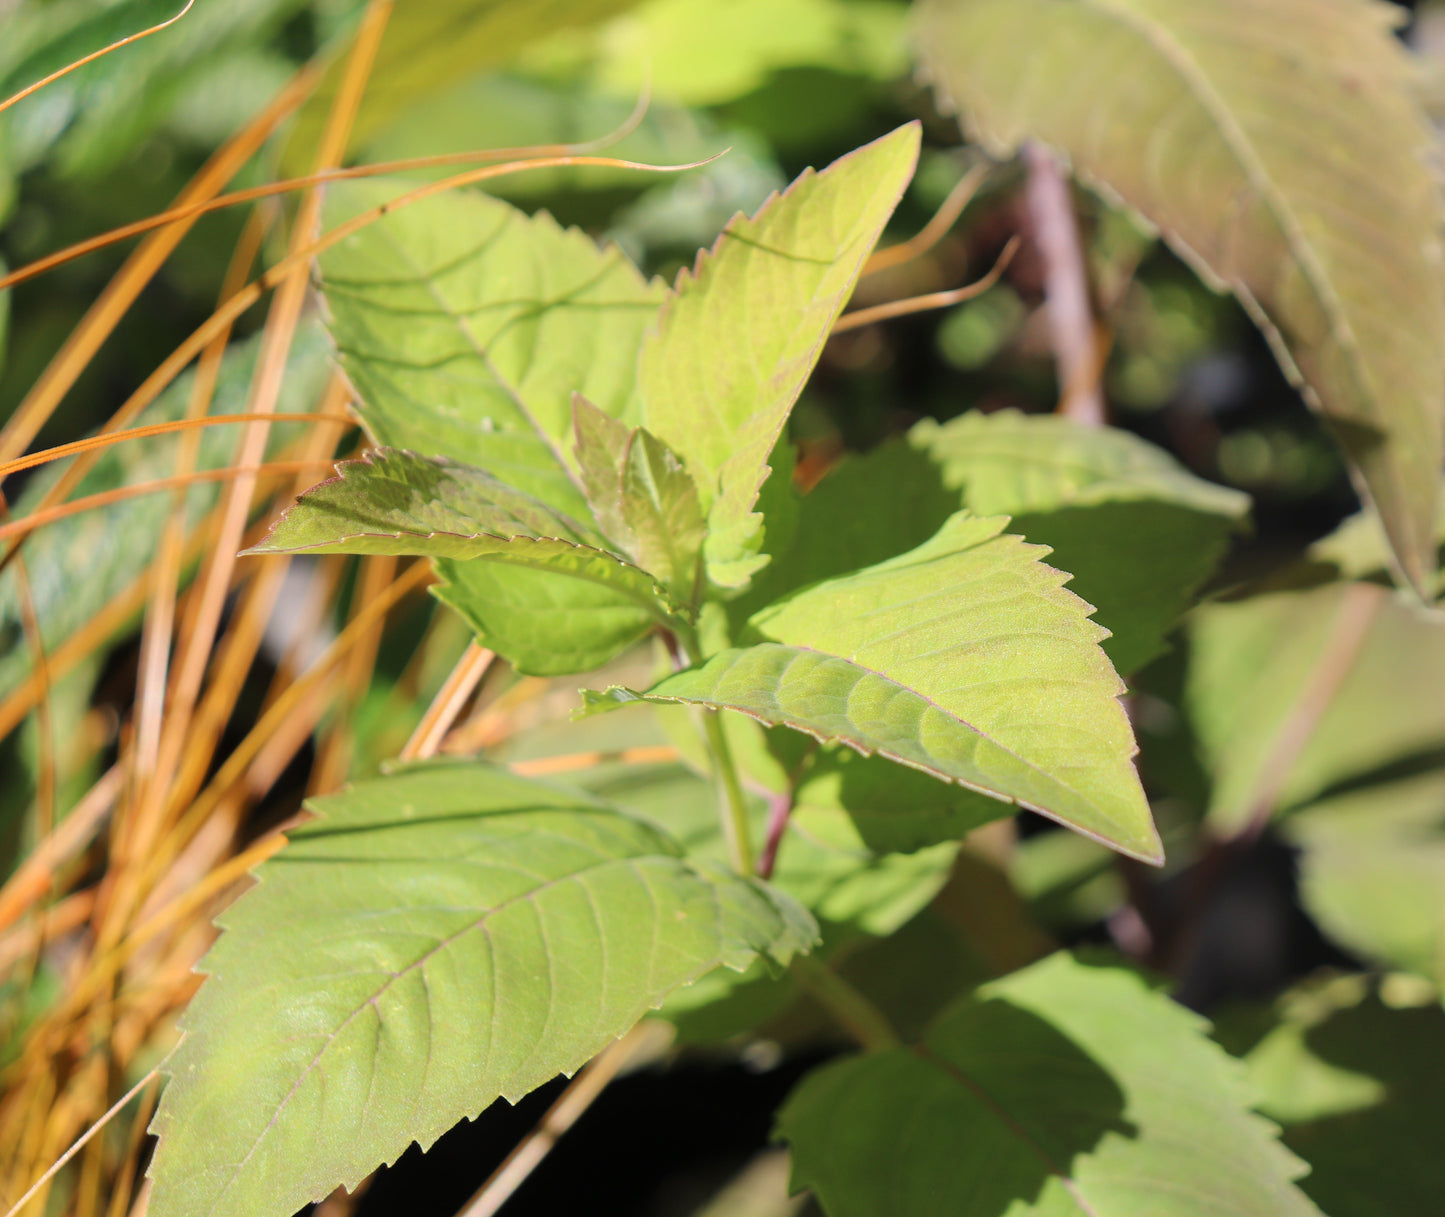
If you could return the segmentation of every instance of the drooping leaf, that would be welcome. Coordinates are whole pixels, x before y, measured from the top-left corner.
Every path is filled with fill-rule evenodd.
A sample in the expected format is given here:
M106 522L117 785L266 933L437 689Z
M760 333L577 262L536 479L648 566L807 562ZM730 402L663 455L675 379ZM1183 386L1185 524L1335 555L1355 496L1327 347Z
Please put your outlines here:
M1206 1038L1203 1022L1131 973L1059 954L982 988L940 1015L919 1045L843 1060L808 1076L779 1115L779 1133L792 1146L794 1187L812 1187L830 1217L925 1217L935 1215L1129 1217L1168 1212L1171 1217L1320 1217L1317 1208L1291 1183L1306 1168L1274 1140L1274 1127L1249 1110L1253 1096L1241 1065Z
M431 0L423 4L401 4L392 12L363 97L353 122L353 144L361 144L390 124L410 106L467 77L510 61L522 48L561 29L585 27L631 8L637 0L452 0ZM328 73L298 118L286 155L291 167L302 172L319 139L340 87L344 70L339 61Z
M427 459L405 451L382 449L368 454L365 460L340 463L337 478L315 485L278 519L264 540L248 553L306 552L416 555L470 563L487 562L553 574L596 585L664 621L683 607L671 602L655 577L607 550L590 530L479 470L443 458Z
M1132 673L1164 649L1164 637L1192 602L1194 593L1216 567L1248 511L1249 497L1193 477L1163 450L1116 428L1088 428L1059 416L1029 416L1011 410L987 414L969 412L941 426L927 420L915 426L908 439L936 462L946 486L962 495L962 505L980 515L1009 514L1011 531L1051 548L1050 564L1073 575L1069 589L1096 607L1095 619L1112 633L1102 646L1122 675Z
M1441 276L1440 207L1428 160L1433 138L1413 87L1413 69L1390 28L1401 19L1398 7L1369 0L1211 0L928 0L919 11L917 50L943 98L960 109L965 127L996 152L1009 152L1031 138L1063 150L1081 177L1137 209L1210 284L1232 290L1264 328L1283 364L1329 421L1383 518L1400 567L1422 595L1432 588L1436 563L1433 527L1445 442L1440 400L1445 381L1445 279Z
M363 421L378 443L468 463L576 518L585 519L588 512L571 458L572 394L579 391L605 412L636 424L635 373L638 347L664 293L660 284L646 282L617 250L602 250L580 232L562 229L544 213L530 218L504 202L473 192L452 192L392 213L331 250L322 258L323 288L344 369L358 390ZM331 223L397 194L397 184L335 187L328 194Z
M1437 614L1414 608L1374 584L1332 584L1301 592L1276 593L1202 607L1191 616L1184 704L1213 783L1209 811L1214 826L1228 834L1256 816L1295 807L1335 785L1390 765L1433 755L1445 745L1445 703L1438 695L1445 678L1445 623Z
M1067 577L1038 561L1040 550L1001 533L1006 521L958 513L933 538L909 553L843 578L824 581L754 615L750 623L764 643L730 650L664 679L643 695L619 688L585 695L592 707L605 708L642 699L740 710L757 719L878 754L1003 800L1030 807L1131 856L1160 862L1160 844L1131 758L1136 748L1119 699L1124 687L1097 645L1105 632L1088 620L1089 607L1061 586Z
M25 553L32 591L46 649L52 651L92 618L111 600L132 585L150 563L175 503L170 492L132 498L44 526ZM77 496L99 493L174 475L178 437L163 436L131 441L107 448L75 490ZM313 409L329 373L327 343L320 327L308 322L299 329L287 365L278 410L290 413ZM25 636L16 572L13 566L0 574L0 698L11 691L30 674L32 658ZM211 406L211 414L242 413L258 346L253 340L235 343L223 360ZM212 427L202 432L196 468L218 470L232 461L240 439L237 427ZM138 425L176 420L185 414L195 380L187 373L136 420ZM41 469L9 507L14 519L28 514L64 473L64 464ZM185 519L194 526L219 496L219 483L202 483L184 492ZM267 452L273 454L297 437L301 425L288 423L276 425Z
M323 818L297 831L286 850L259 870L257 885L221 919L226 931L203 964L210 976L191 1008L154 1129L159 1135L149 1212L159 1217L283 1216L395 1159L413 1139L426 1146L452 1125L502 1097L514 1100L561 1072L572 1072L673 990L720 965L742 969L762 954L782 962L810 945L816 931L807 913L777 890L687 858L667 834L586 796L475 764L444 764L361 784L315 804Z
M1436 1004L1404 1008L1385 1004L1362 977L1343 977L1291 991L1281 1001L1268 1029L1245 1057L1265 1115L1283 1125L1282 1141L1312 1166L1298 1185L1332 1217L1434 1217L1445 1189L1445 1163L1438 1151L1438 1130L1445 1125L1445 1017Z
M1307 910L1330 938L1358 955L1430 979L1445 995L1445 774L1437 769L1423 774L1374 783L1327 798L1288 817L1282 826L1286 838L1300 849L1299 867L1302 898Z
M690 274L682 275L640 357L639 372L646 428L680 455L697 484L709 527L706 551L710 578L721 586L741 586L762 565L762 520L752 511L768 471L767 460L865 261L911 177L919 144L919 128L911 124L845 156L820 173L807 172L751 219L738 216Z

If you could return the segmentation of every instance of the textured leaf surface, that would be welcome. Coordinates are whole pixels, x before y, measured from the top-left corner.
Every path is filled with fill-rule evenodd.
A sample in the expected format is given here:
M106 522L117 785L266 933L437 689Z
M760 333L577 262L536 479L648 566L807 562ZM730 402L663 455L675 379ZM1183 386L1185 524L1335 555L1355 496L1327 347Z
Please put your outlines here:
M322 259L323 287L343 366L360 393L362 419L379 443L471 464L581 520L588 512L571 460L572 394L579 391L609 415L627 417L635 410L635 370L639 343L663 296L662 285L647 282L616 249L602 250L581 232L562 229L545 213L530 218L504 202L471 192L452 192L388 215L334 248ZM331 223L398 193L396 183L334 188L328 194Z
M1445 775L1438 770L1421 775L1376 783L1328 798L1289 817L1282 826L1287 839L1302 850L1299 861L1301 894L1309 912L1330 938L1359 956L1431 979L1445 994Z
M1243 826L1264 799L1279 811L1297 806L1335 785L1389 765L1435 754L1445 742L1445 621L1437 614L1413 608L1373 584L1334 584L1303 592L1278 593L1205 606L1192 615L1189 628L1190 654L1184 701L1213 783L1209 814L1221 831Z
M888 940L929 905L946 881L958 853L956 840L945 840L907 855L871 848L847 815L836 807L800 806L794 809L773 876L774 884L809 909L819 921L823 939L814 953L822 957L852 956L870 942ZM689 855L724 862L728 851L720 831L714 785L694 771L673 762L653 765L602 765L582 774L579 784L617 806L655 821L683 844ZM662 1016L675 1022L682 1038L696 1042L714 1042L757 1029L759 1022L784 1010L798 998L798 985L789 975L775 976L761 964L741 974L721 969L671 996L661 1008ZM767 801L752 795L749 809L755 840L762 841L768 813ZM586 718L575 727L600 721Z
M1249 505L1248 496L1196 479L1162 450L1124 431L1084 427L1057 416L1028 416L1008 410L987 414L970 412L942 425L927 420L914 427L907 440L882 445L863 457L846 459L801 500L798 530L787 553L768 567L730 612L740 616L798 587L879 561L927 538L960 505L980 515L1010 514L1010 531L1052 548L1049 564L1072 575L1069 589L1096 606L1095 620L1112 632L1102 645L1119 672L1128 675L1164 649L1164 639L1225 553L1231 533L1240 527Z
M443 459L427 459L410 452L382 449L338 466L338 477L312 488L287 510L253 552L365 553L411 555L507 565L562 575L603 588L664 620L675 609L653 576L603 548L601 539L584 526L560 516L544 504L501 483L480 470Z
M1370 992L1361 977L1344 977L1314 991L1308 989L1288 994L1278 1019L1246 1057L1265 1114L1283 1125L1283 1142L1312 1165L1299 1186L1332 1217L1434 1217L1445 1194L1445 1159L1438 1153L1439 1129L1445 1126L1445 1014L1438 1005L1393 1009Z
M710 527L706 552L711 578L725 586L740 586L766 560L758 556L763 521L752 511L768 469L767 460L841 310L913 172L919 144L919 127L912 123L843 157L820 173L805 172L782 195L767 202L754 218L735 218L711 252L700 255L692 274L683 274L641 353L639 372L648 429L681 456L698 486Z
M925 67L943 96L961 109L965 126L998 153L1034 137L1065 151L1082 177L1138 209L1208 281L1233 290L1270 335L1287 371L1298 373L1311 399L1327 416L1384 518L1399 563L1418 589L1428 590L1436 568L1433 524L1445 443L1445 298L1436 185L1427 164L1432 137L1413 88L1413 69L1390 27L1401 19L1398 7L1367 0L929 0L921 8L917 43Z
M697 589L698 561L706 529L696 487L678 456L643 428L630 428L600 411L580 396L574 397L575 450L587 499L604 534L682 599L691 602Z
M587 697L599 708L645 698L736 709L762 720L879 754L1004 800L1032 808L1133 856L1158 862L1161 848L1131 759L1136 747L1118 697L1124 688L1097 644L1105 632L1088 620L1089 607L1060 586L1067 577L1038 561L1039 550L1001 532L1006 521L958 513L934 538L909 553L849 576L822 582L754 615L750 625L767 642L725 651L698 666L665 678L644 695L616 689Z
M1241 1065L1204 1037L1202 1021L1123 969L1090 966L1062 953L989 985L941 1014L918 1047L891 1050L827 1066L806 1078L779 1115L779 1131L792 1147L795 1187L813 1187L830 1217L1005 1217L1151 1217L1165 1211L1172 1217L1319 1217L1315 1206L1291 1183L1304 1167L1274 1140L1272 1125L1249 1111L1252 1094Z
M150 1208L155 1217L287 1214L397 1157L414 1138L426 1147L459 1119L473 1116L499 1096L514 1100L559 1073L573 1071L672 991L719 965L741 969L763 954L781 961L810 945L815 931L808 914L773 888L682 857L680 847L660 830L582 795L470 763L433 766L366 783L316 803L322 819L297 831L285 851L258 871L259 883L221 919L226 931L203 964L211 976L186 1014L184 1038L154 1127L160 1136Z

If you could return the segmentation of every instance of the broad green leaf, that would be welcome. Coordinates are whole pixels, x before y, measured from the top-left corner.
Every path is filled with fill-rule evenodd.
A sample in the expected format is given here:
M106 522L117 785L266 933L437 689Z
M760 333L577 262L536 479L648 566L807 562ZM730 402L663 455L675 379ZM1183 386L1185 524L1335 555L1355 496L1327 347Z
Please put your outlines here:
M170 492L129 499L44 526L24 552L45 648L51 652L95 616L106 603L132 585L151 560L176 502ZM132 441L106 449L74 492L79 497L171 476L175 471L179 437L168 436ZM309 323L299 329L288 363L278 409L286 413L312 410L330 372L326 338L320 327ZM31 671L31 652L26 642L15 568L0 573L0 698L15 688ZM257 348L255 341L234 343L223 360L210 412L217 415L243 412ZM230 464L241 438L237 427L214 427L203 430L196 467L207 471ZM187 373L136 420L138 425L170 421L184 416L195 380ZM27 515L65 472L64 464L41 469L9 507L13 518ZM185 520L194 525L217 499L220 484L200 484L184 492ZM268 451L272 455L300 434L300 424L276 424Z
M794 1187L811 1187L830 1217L1004 1217L1153 1217L1166 1211L1170 1217L1320 1217L1314 1205L1291 1183L1306 1168L1274 1139L1274 1127L1249 1109L1253 1096L1242 1066L1205 1037L1203 1022L1131 973L1058 954L979 990L942 1013L917 1047L898 1048L829 1065L807 1077L779 1114L779 1134L792 1146Z
M288 848L258 871L258 884L220 919L226 931L203 964L210 977L184 1017L184 1038L152 1130L159 1134L149 1211L156 1217L288 1214L398 1157L412 1140L428 1147L442 1132L502 1097L514 1101L559 1073L573 1071L673 991L720 965L741 969L763 954L781 963L810 946L816 931L808 914L774 888L683 857L681 846L659 830L584 795L476 764L444 764L405 771L315 802L322 818L296 831Z
M634 95L647 86L663 97L701 106L718 105L754 91L779 70L811 68L880 80L902 76L907 67L902 13L897 5L879 0L730 0L724 12L706 0L650 0L589 36L562 35L553 46L541 44L529 51L528 62L574 73L590 68L607 86Z
M740 586L768 561L761 553L763 520L752 511L768 471L767 460L837 318L910 177L917 159L919 128L913 123L845 156L820 173L805 172L782 195L767 202L754 218L737 217L709 253L700 254L692 273L683 273L642 349L638 371L647 428L682 457L697 485L710 528L706 548L709 576L721 586Z
M1242 827L1253 816L1299 806L1335 785L1440 750L1445 738L1445 621L1438 613L1416 609L1374 584L1333 584L1306 591L1277 593L1205 606L1191 615L1184 705L1213 782L1209 813L1216 828L1227 833Z
M956 842L981 825L1008 816L1013 810L1008 804L877 755L864 756L845 744L825 744L785 727L769 728L740 713L722 717L732 756L747 787L777 799L791 799L796 809L846 813L857 835L875 853L909 853L945 842ZM709 761L690 710L685 706L656 704L650 707L667 736L687 762L700 772L709 771Z
M819 583L754 615L750 626L765 642L723 652L697 666L667 677L643 695L623 689L585 695L591 707L606 708L642 698L738 710L771 725L785 726L897 761L1002 800L1037 810L1128 855L1159 863L1160 844L1132 760L1136 746L1118 698L1124 687L1097 645L1105 632L1088 620L1089 606L1061 587L1067 577L1038 561L1039 550L1001 532L1007 520L957 514L929 541L913 551L855 574Z
M395 212L339 244L322 258L323 289L343 367L359 392L362 419L378 443L470 464L578 519L588 514L571 456L572 394L579 391L605 412L636 424L635 373L638 347L664 293L660 284L646 282L617 250L603 250L581 232L562 229L545 213L530 218L504 202L471 192L453 192ZM331 224L397 194L398 185L374 184L334 187L328 194Z
M1445 1015L1438 1006L1391 1008L1359 977L1343 977L1286 994L1272 1025L1246 1056L1251 1079L1262 1096L1261 1111L1283 1126L1282 1141L1312 1166L1298 1185L1332 1217L1436 1217L1445 1188L1445 1159L1438 1153L1439 1131L1445 1124ZM1381 988L1389 996L1389 980Z
M1402 17L1397 6L1363 0L988 0L925 0L919 11L917 46L942 99L961 110L964 127L999 154L1035 138L1064 151L1081 178L1138 210L1211 285L1232 290L1267 334L1284 366L1329 421L1384 520L1399 566L1422 595L1433 586L1436 564L1433 526L1445 447L1445 290L1437 187L1428 163L1434 140L1414 89L1414 69L1391 29Z
M443 558L435 562L441 583L432 589L437 598L460 614L489 648L504 656L519 671L534 676L558 676L590 671L605 664L642 639L657 623L656 614L629 594L603 584L584 581L548 570Z
M1317 572L1333 580L1369 580L1389 582L1392 557L1388 539L1377 513L1367 509L1348 518L1335 531L1311 545L1306 554L1301 574L1307 577ZM1437 518L1436 540L1445 547L1445 501L1441 501ZM1445 574L1436 583L1437 598L1445 589Z
M845 813L835 807L801 806L794 809L773 878L775 885L809 909L819 921L823 940L815 953L827 958L850 954L868 942L889 939L933 900L947 879L957 853L957 841L944 841L906 856L870 848ZM579 785L616 806L655 821L688 849L688 855L725 863L728 852L719 827L715 788L704 776L676 763L601 765L579 776ZM741 974L719 971L676 993L661 1008L662 1016L674 1020L684 1040L712 1042L753 1030L797 1001L798 987L791 977L772 975L761 962ZM765 799L752 795L749 809L755 840L762 841L769 811Z
M1248 513L1249 497L1192 476L1166 452L1120 429L1086 427L1057 416L1029 416L1011 410L988 414L971 412L940 426L927 419L914 428L908 440L936 460L946 486L962 494L962 505L980 515L1010 514L1012 531L1051 548L1050 564L1073 575L1069 589L1096 607L1094 619L1112 632L1102 645L1121 675L1134 672L1165 649L1164 637L1193 603L1195 593L1216 568Z
M307 552L415 555L464 562L488 562L558 575L599 586L665 621L682 607L671 602L655 577L605 549L589 530L477 469L441 458L428 459L406 451L380 449L361 460L338 464L338 477L313 487L277 520L264 540L247 553Z
M1330 938L1359 956L1431 979L1445 995L1445 773L1438 771L1380 782L1329 797L1288 817L1282 825L1286 839L1298 847L1301 894L1307 910ZM1445 734L1437 742L1445 749Z
M759 577L737 611L749 610L798 587L876 562L924 540L960 505L980 515L1010 514L1010 530L1051 548L1050 564L1073 575L1069 589L1096 607L1095 620L1112 632L1102 645L1119 672L1128 675L1164 649L1164 636L1193 601L1193 594L1215 568L1248 510L1248 497L1192 476L1165 452L1122 430L1084 427L1058 416L1029 416L1008 410L988 414L970 412L942 425L926 420L914 428L906 441L885 444L861 458L847 458L800 501L800 528L792 546Z
M368 79L366 91L353 123L352 143L359 146L392 123L408 107L475 73L505 64L530 43L566 28L582 27L612 17L632 6L637 0L432 0L397 5L389 18L383 40ZM344 51L298 117L286 156L292 168L302 171L317 144L342 82ZM403 155L419 155L414 149Z

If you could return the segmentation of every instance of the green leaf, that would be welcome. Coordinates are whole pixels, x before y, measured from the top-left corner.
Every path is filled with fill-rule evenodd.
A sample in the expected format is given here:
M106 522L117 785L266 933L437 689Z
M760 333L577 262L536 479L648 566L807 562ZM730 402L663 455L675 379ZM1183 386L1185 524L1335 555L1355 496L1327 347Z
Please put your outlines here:
M411 105L467 77L507 62L527 45L563 29L584 27L628 10L637 0L433 0L398 5L390 17L352 128L352 143L358 145L385 128ZM337 96L343 76L344 55L328 73L298 117L286 154L286 163L299 172L310 170L309 162Z
M917 42L922 62L945 101L961 109L964 126L998 154L1037 138L1065 152L1082 179L1137 209L1211 285L1232 290L1267 334L1284 366L1329 421L1383 518L1400 567L1422 595L1431 590L1436 565L1433 527L1445 446L1445 422L1439 406L1445 381L1445 289L1439 233L1441 213L1428 156L1435 141L1414 89L1415 70L1393 32L1402 11L1373 0L1213 0L925 0L919 11Z
M1096 607L1094 619L1112 632L1102 646L1122 675L1132 673L1164 650L1164 637L1193 602L1194 594L1215 569L1249 509L1248 496L1195 478L1163 450L1119 429L1086 427L1058 416L1029 416L1010 410L988 414L969 412L941 426L927 419L912 430L908 440L935 460L946 487L962 495L962 505L980 515L1009 514L1013 531L1052 549L1050 564L1073 575L1069 589Z
M334 248L322 258L323 286L342 365L360 395L362 419L378 443L468 463L578 519L586 518L587 508L570 455L573 391L581 392L606 413L636 423L635 378L638 347L664 293L660 284L647 282L616 249L602 250L580 232L562 229L545 213L530 218L507 204L474 192L452 192L389 214ZM337 186L327 192L332 224L396 195L397 183Z
M705 532L696 486L675 454L643 428L630 429L601 412L579 395L574 400L575 450L589 504L604 533L643 568L655 573L663 584L683 602L692 602L698 589L697 567Z
M1288 841L1299 848L1300 892L1307 910L1329 937L1353 953L1429 979L1445 995L1445 772L1438 771L1376 783L1329 797L1288 817L1281 826Z
M340 463L337 478L315 485L277 520L264 540L247 553L307 552L415 555L472 562L491 562L557 574L599 585L664 620L682 607L671 603L655 577L605 549L587 529L477 469L441 458L426 459L410 452L382 449L369 453L364 460Z
M1445 1126L1445 1014L1438 1006L1391 1008L1359 977L1340 977L1328 983L1292 991L1281 1003L1275 1023L1247 1055L1251 1079L1263 1097L1261 1111L1284 1126L1283 1142L1312 1165L1299 1186L1332 1217L1436 1217L1445 1191L1445 1161L1438 1152L1439 1130ZM1388 979L1381 995L1391 992Z
M638 369L648 429L681 456L698 486L709 529L706 549L709 577L721 586L740 586L767 561L761 554L763 520L752 511L768 471L767 460L837 318L910 177L917 159L919 128L913 123L845 156L820 173L806 172L753 218L737 217L709 253L700 254L692 274L683 274L642 350Z
M1053 549L1050 564L1073 575L1069 589L1096 607L1095 620L1112 632L1102 646L1121 674L1130 674L1165 649L1163 641L1221 558L1248 510L1249 497L1193 477L1162 449L1114 428L1089 428L1057 416L1032 416L1006 410L985 414L972 411L942 425L926 420L914 427L906 442L885 443L863 457L846 458L800 501L799 529L793 544L730 609L736 617L808 583L872 564L925 540L960 505L980 515L1009 514L1013 531Z
M905 855L870 847L846 814L836 807L800 806L794 809L771 882L810 910L819 921L823 939L814 954L835 958L890 937L927 907L946 882L958 852L957 840L936 840L927 848ZM600 765L578 776L579 786L617 806L655 821L685 847L689 855L724 863L728 855L718 819L715 786L697 773L677 763ZM672 996L661 1008L662 1016L675 1022L683 1039L693 1042L713 1042L751 1031L798 999L798 987L791 977L772 975L762 963L741 974L718 971ZM748 801L754 837L761 841L768 817L768 802L754 795Z
M811 917L776 889L682 857L682 849L661 831L583 795L474 764L444 764L406 771L315 802L322 818L296 831L288 848L258 870L258 883L220 919L226 930L203 964L211 976L189 1009L159 1113L150 1211L156 1217L288 1214L341 1184L350 1188L416 1140L426 1147L460 1119L474 1116L499 1096L514 1101L560 1072L572 1072L674 990L722 964L740 970L762 954L782 964L816 937Z
M1184 705L1213 784L1208 815L1217 829L1227 835L1255 817L1301 805L1335 785L1385 767L1437 752L1445 735L1445 618L1410 606L1374 584L1333 584L1302 592L1277 593L1202 607L1191 616Z
M579 41L584 61L565 65L573 73L585 66L616 91L634 95L648 86L659 96L699 106L713 106L751 93L779 71L812 68L883 81L902 75L907 68L902 12L897 5L877 0L731 0L724 15L707 0L649 0L631 16L598 30L591 38L578 39L569 31L555 48L537 46L533 58L546 64L549 51L559 61Z
M1130 1217L1167 1212L1170 1217L1320 1217L1314 1205L1290 1182L1305 1168L1273 1139L1273 1126L1253 1113L1243 1067L1206 1038L1203 1022L1131 973L1059 954L984 987L940 1015L919 1045L848 1059L815 1072L794 1092L779 1115L779 1133L793 1149L793 1187L812 1187L830 1217L921 1217L938 1215Z
M410 452L382 449L359 461L339 464L339 477L312 488L282 516L252 553L287 552L420 555L437 560L444 582L436 593L471 624L479 640L526 672L547 675L589 670L641 639L656 624L668 624L688 610L670 597L654 576L604 548L590 531L481 471L443 459L427 459Z
M644 695L620 689L584 695L590 707L603 708L641 699L737 709L768 724L785 726L901 762L941 778L1042 813L1132 856L1157 863L1163 855L1134 765L1135 741L1118 698L1124 687L1097 645L1104 632L1088 620L1089 607L1061 586L1067 577L1038 561L1039 550L1001 532L1006 522L958 513L932 539L909 553L849 576L822 582L754 615L750 626L767 641L746 649L729 649L695 667L665 678Z

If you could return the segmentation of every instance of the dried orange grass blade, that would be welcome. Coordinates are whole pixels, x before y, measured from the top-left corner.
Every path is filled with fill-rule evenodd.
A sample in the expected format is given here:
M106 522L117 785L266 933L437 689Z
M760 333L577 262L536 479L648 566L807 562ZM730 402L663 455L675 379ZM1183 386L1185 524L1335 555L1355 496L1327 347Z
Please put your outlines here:
M357 215L300 250L291 253L228 302L178 346L116 412L101 431L106 432L122 427L152 403L210 341L261 297L315 257L388 214L425 199L462 186L530 170L586 166L632 169L645 172L679 172L704 166L717 157L677 165L654 165L608 157L572 155L512 162L471 170L415 189L391 201ZM41 503L45 508L64 498L93 463L93 452L82 454ZM0 562L0 570L15 551L13 547ZM3 439L0 439L0 456L5 456Z
M129 485L77 499L47 510L34 513L0 526L0 540L26 535L39 528L88 511L97 510L136 498L207 483L222 482L242 477L257 478L331 469L334 463L328 459L280 460L254 466L233 466L196 472Z
M837 334L893 318L951 306L977 297L997 283L1012 260L1019 246L1019 237L1011 238L992 269L981 279L959 288L891 302L845 314L834 325L832 333Z
M864 277L904 264L925 254L936 246L947 234L976 195L979 189L992 170L992 166L985 163L974 167L956 184L932 218L915 236L904 242L873 253L865 263L862 273Z
M11 459L24 451L118 322L195 222L179 221L154 234L132 253L72 332L0 433L0 460ZM260 148L265 141L302 102L318 80L319 70L312 65L299 72L260 115L216 152L178 198L184 204L212 197Z
M435 755L446 735L496 658L494 653L472 641L438 693L400 754L400 760L423 759Z
M551 144L480 150L406 158L351 167L330 169L307 176L259 185L200 202L175 207L76 243L0 276L0 291L21 284L63 264L109 246L175 222L193 220L211 212L331 183L485 161L502 161L599 151L617 142L635 130L645 115L651 98L645 89L629 117L615 129L593 140L566 144Z
M179 419L122 430L110 431L60 445L5 462L0 464L0 482L16 472L106 448L125 442L218 426L292 421L330 424L344 427L357 425L355 420L333 413L303 412L277 412L266 414L242 412L232 414Z
M74 71L126 46L160 32L182 19L193 6L196 0L187 0L183 8L171 18L131 35L124 37L61 68L0 102L0 113Z

